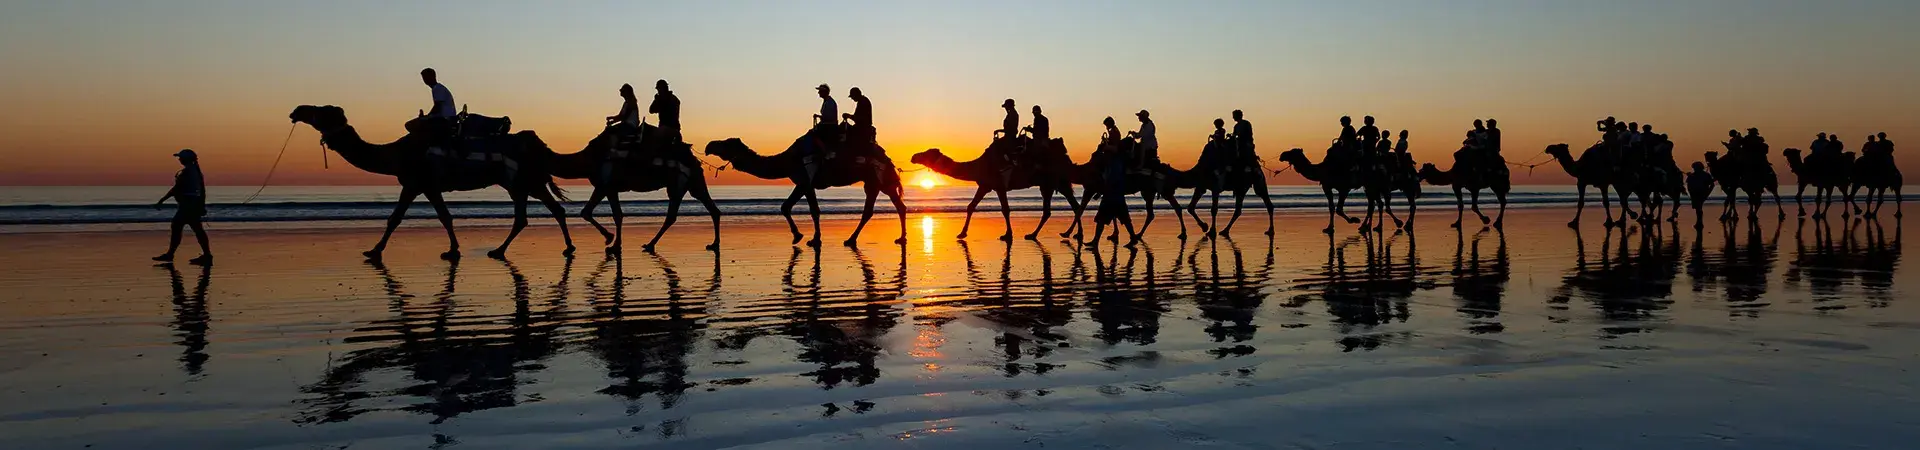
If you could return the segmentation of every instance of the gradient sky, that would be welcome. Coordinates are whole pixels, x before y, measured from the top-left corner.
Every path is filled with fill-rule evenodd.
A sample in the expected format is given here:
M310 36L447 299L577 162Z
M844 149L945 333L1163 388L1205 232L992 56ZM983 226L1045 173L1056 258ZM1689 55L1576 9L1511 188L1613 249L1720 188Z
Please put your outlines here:
M516 128L535 130L559 152L577 151L619 107L616 87L668 78L683 101L685 136L691 143L738 136L764 152L777 151L805 130L817 103L811 87L829 82L847 112L846 87L859 86L874 100L881 142L898 161L931 146L963 159L977 155L1001 120L1000 100L1042 105L1078 160L1090 153L1104 116L1133 128L1132 111L1153 110L1166 160L1178 168L1192 164L1214 118L1242 108L1255 124L1263 157L1301 146L1317 159L1345 115L1376 115L1387 130L1410 129L1416 158L1444 166L1473 118L1500 118L1510 160L1527 160L1550 142L1591 143L1593 121L1607 115L1649 123L1676 137L1683 164L1712 149L1729 128L1759 127L1776 148L1803 147L1816 131L1837 132L1855 150L1869 132L1887 131L1896 141L1919 141L1920 1L1446 1L1308 2L1277 1L815 2L757 1L648 2L130 1L5 1L0 16L0 185L166 184L176 166L169 155L182 146L199 150L212 184L258 185L288 130L287 113L298 104L339 104L370 141L398 138L401 123L431 102L416 73L429 65L473 112L512 116ZM391 183L340 164L322 171L316 131L297 129L274 185ZM1543 167L1516 183L1560 183L1568 180L1556 167ZM1904 169L1920 169L1920 149L1899 152ZM719 183L750 181L730 171ZM1299 183L1290 172L1275 183Z

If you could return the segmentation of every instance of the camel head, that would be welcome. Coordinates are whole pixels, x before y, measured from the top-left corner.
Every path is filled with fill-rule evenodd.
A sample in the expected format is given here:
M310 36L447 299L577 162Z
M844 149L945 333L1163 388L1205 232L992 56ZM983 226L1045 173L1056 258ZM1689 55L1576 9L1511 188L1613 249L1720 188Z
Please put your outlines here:
M1279 161L1295 164L1306 164L1310 163L1305 156L1303 149L1297 148L1293 148L1281 153L1278 157Z
M302 105L295 108L289 116L292 123L305 123L319 130L328 131L348 125L342 108L330 105L322 106Z
M1800 157L1802 151L1797 148L1788 148L1783 150L1782 154L1786 157L1792 159L1796 159Z
M706 146L704 150L704 154L712 156L717 156L725 160L729 160L753 152L743 141L738 138L727 138L729 139L711 141Z
M1426 163L1422 165L1417 173L1422 178L1430 178L1432 175L1441 173L1433 163Z
M936 148L932 148L915 154L911 156L910 161L915 164L926 166L933 164L937 164L943 161L951 161L951 158L944 155L940 149Z
M1571 159L1570 147L1568 144L1560 143L1558 144L1553 144L1547 147L1545 153L1550 155L1558 159Z

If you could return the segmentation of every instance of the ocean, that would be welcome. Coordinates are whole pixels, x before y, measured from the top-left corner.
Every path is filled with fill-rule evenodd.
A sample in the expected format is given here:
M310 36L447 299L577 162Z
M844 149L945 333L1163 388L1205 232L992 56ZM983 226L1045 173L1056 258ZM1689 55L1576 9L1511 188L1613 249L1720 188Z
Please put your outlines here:
M331 226L370 226L390 215L399 189L395 186L269 186L250 202L242 204L258 187L210 186L209 221L264 223L309 222ZM0 190L0 232L25 226L134 224L166 222L172 217L172 203L156 210L151 203L168 189L160 186L107 186L99 187L10 187ZM711 190L723 216L734 218L776 217L790 186L714 186ZM494 189L446 194L451 213L459 219L499 219L512 217L512 205L502 190ZM905 202L911 212L962 212L972 197L973 186L946 186L929 189L909 186ZM1510 196L1510 207L1570 206L1576 202L1576 192L1572 186L1516 186ZM1272 186L1271 192L1276 208L1291 210L1324 208L1325 200L1317 186ZM827 215L858 215L863 205L864 191L856 187L822 190L820 208ZM664 191L622 194L623 210L639 220L664 215L667 207ZM1007 199L1013 211L1028 213L1040 211L1043 202L1035 189L1013 192ZM1450 189L1430 187L1422 200L1422 209L1454 207ZM591 188L587 186L569 186L567 212L577 216ZM433 210L421 199L408 212L410 218L432 218ZM705 210L690 198L682 204L682 214L702 216ZM992 212L999 204L991 194L979 205L982 212ZM1350 212L1364 211L1364 201L1357 196L1349 199ZM876 214L892 212L884 196L876 203ZM540 219L546 212L537 203L529 205L530 213ZM1497 206L1491 195L1483 195L1483 207ZM1248 208L1259 209L1259 200L1250 195ZM1067 208L1056 198L1056 213ZM1182 191L1182 203L1190 198L1191 191ZM804 201L796 207L796 213L805 213ZM1231 204L1231 197L1223 197L1222 208ZM605 205L596 214L611 214ZM1167 212L1164 201L1155 206ZM1597 191L1588 200L1598 202ZM1204 198L1199 205L1204 207L1210 203ZM1136 209L1141 199L1133 196Z

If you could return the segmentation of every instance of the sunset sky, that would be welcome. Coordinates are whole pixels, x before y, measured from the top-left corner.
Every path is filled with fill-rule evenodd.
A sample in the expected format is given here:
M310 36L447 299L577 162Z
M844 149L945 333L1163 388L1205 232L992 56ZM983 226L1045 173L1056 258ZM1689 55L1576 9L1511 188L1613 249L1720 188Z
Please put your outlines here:
M1716 146L1729 128L1759 127L1777 149L1805 146L1816 131L1838 132L1852 151L1872 132L1886 131L1898 142L1920 142L1920 1L1446 1L1312 2L1271 1L819 2L751 1L652 2L126 1L64 0L0 3L0 185L166 184L176 166L169 154L186 146L201 152L211 184L257 185L288 131L287 113L300 104L342 105L362 134L379 143L399 137L401 123L431 102L416 72L434 66L459 101L479 113L511 116L517 129L534 129L559 152L577 151L618 108L617 86L632 82L646 96L654 79L668 79L684 103L685 136L690 143L737 136L764 152L777 151L805 130L818 102L811 87L829 82L846 112L845 88L859 86L874 100L881 142L903 166L910 154L935 146L962 160L977 155L1001 120L1000 100L1042 105L1077 159L1085 160L1107 115L1132 130L1134 110L1154 111L1165 159L1177 168L1192 165L1213 119L1242 108L1256 127L1262 157L1301 146L1317 159L1338 129L1337 117L1373 114L1389 130L1410 129L1415 158L1443 165L1474 118L1500 119L1510 160L1526 160L1550 143L1590 144L1594 120L1609 115L1650 124L1676 137L1683 165ZM316 131L297 129L275 184L384 184L392 181L338 164L322 170ZM1515 183L1561 183L1568 180L1556 167L1543 167ZM1899 152L1904 170L1920 169L1920 149ZM719 183L758 182L729 171ZM1299 183L1290 173L1273 182Z

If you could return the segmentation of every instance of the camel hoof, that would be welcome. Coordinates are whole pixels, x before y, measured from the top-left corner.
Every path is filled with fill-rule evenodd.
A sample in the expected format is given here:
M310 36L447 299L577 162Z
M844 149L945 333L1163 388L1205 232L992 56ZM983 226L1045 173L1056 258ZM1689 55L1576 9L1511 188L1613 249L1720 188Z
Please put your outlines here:
M1903 218L1903 213L1901 212L1896 212L1893 216L1898 219L1899 218Z
M604 240L610 243L615 239L615 235L612 233L603 231L601 234Z
M968 233L962 232L956 236L956 239L962 240L967 239L968 235Z
M1084 234L1082 233L1074 233L1072 236L1073 239L1077 241L1084 241Z
M1215 231L1209 231L1203 234L1203 239L1211 239L1216 237L1220 234Z
M1013 242L1013 234L1005 234L1001 236L1000 235L999 240L1005 242Z
M1275 235L1275 231L1273 228L1269 228L1269 229L1265 231L1265 235L1269 237L1271 237Z
M501 260L505 259L505 248L497 248L486 253L486 256L493 259Z
M843 242L843 246L849 247L853 247L857 246L855 240L850 238L844 241Z
M1807 216L1807 212L1803 210L1799 210L1797 215L1802 217Z
M370 250L362 253L363 256L367 258L368 261L380 261L382 257L382 250Z
M1462 223L1458 221L1456 221L1449 226L1452 228L1458 229L1462 228Z
M441 259L451 261L459 259L461 257L461 253L457 250L450 250L446 252L443 252L440 256Z
M1572 228L1578 228L1579 223L1576 219L1576 221L1571 221L1567 223L1567 227Z
M719 251L719 244L716 240L716 242L711 243L705 247L706 250L711 251Z
M800 243L804 237L803 235L797 233L793 235L790 245L796 245Z
M1037 241L1037 233L1031 233L1029 234L1024 236L1024 239L1030 241Z
M623 250L621 246L615 245L617 246L610 246L605 248L603 252L610 257L619 255L623 253Z
M563 249L562 255L565 256L570 257L574 255L577 249L573 246L569 245L564 251Z
M1178 235L1177 234L1177 239L1184 241L1188 239L1188 235L1184 232Z
M1108 240L1115 243L1119 242L1119 236L1117 232L1116 234L1108 236Z
M1360 219L1349 217L1345 218L1349 224L1356 224L1360 222Z
M1334 227L1329 226L1321 231L1325 234L1329 235L1333 235L1335 231Z
M653 253L656 251L656 247L654 243L650 243L642 246L643 252L649 253Z
M1068 238L1072 236L1072 232L1068 231L1069 232L1063 232L1059 234L1059 237L1064 239Z
M1480 220L1482 220L1483 224L1487 224L1490 223L1490 219L1488 217L1484 216L1479 216Z
M822 242L817 236L807 242L808 246L816 249L821 248Z

